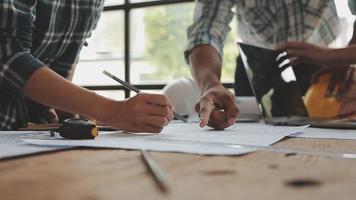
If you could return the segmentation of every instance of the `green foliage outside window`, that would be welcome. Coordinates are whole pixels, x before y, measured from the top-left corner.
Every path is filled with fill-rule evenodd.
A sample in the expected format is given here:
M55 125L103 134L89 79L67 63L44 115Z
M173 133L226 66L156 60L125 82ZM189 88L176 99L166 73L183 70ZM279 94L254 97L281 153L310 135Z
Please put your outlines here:
M152 9L148 12L145 12L144 19L146 38L146 44L145 59L156 68L155 74L149 74L142 78L145 80L169 80L183 76L190 76L189 67L185 64L183 53L186 47L187 43L186 29L192 24L193 10L193 4L174 6L164 6ZM230 31L226 39L226 44L224 50L224 54L223 58L224 66L222 72L222 80L228 81L232 81L234 76L235 62L237 54L236 40L235 35L236 35L235 24L232 24L233 31Z

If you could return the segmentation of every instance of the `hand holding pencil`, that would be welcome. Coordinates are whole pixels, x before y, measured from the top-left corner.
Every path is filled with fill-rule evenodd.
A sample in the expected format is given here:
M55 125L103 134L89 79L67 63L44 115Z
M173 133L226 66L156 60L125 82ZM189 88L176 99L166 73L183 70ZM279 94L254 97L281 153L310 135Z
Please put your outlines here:
M173 118L173 114L172 105L169 101L166 96L157 94L140 93L135 96L122 101L111 102L112 105L109 105L109 109L111 114L107 115L105 120L105 124L113 127L117 127L121 130L128 132L146 132L159 133Z
M106 71L103 72L103 73L122 84L122 85L138 94L121 102L114 102L118 105L111 107L115 110L112 114L112 116L107 117L106 123L109 121L109 126L119 127L110 123L120 123L119 126L122 130L130 132L148 132L159 133L177 114L174 113L172 105L168 98L164 95L143 93L138 89L126 82L113 75ZM120 120L117 120L117 112L121 112L120 116L122 116Z

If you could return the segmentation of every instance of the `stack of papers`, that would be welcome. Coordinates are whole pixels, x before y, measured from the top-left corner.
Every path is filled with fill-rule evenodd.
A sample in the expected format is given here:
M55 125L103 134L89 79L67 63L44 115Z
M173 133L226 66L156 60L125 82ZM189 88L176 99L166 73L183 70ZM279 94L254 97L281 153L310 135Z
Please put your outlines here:
M43 139L24 139L25 143L48 146L59 146L57 147L68 146L95 147L127 149L142 149L154 151L187 153L209 155L238 155L251 152L258 149L251 147L245 147L240 145L264 146L268 146L291 134L302 131L302 127L279 127L267 125L259 123L242 123L223 131L218 131L208 128L199 128L198 124L176 123L172 123L164 129L161 134L151 134L145 133L135 134L128 134L120 132L114 132L102 134L94 140L71 140L57 139L53 140Z
M238 155L247 153L262 149L257 147L267 147L288 136L293 137L345 139L356 139L356 130L350 130L324 129L318 128L281 126L274 126L261 123L238 123L234 126L223 131L217 131L210 128L200 128L197 123L188 124L186 123L173 122L163 129L162 133L158 134L143 133L135 134L129 134L121 132L100 132L99 137L93 140L67 140L60 137L50 137L49 131L0 131L0 158L4 158L24 155L48 151L52 151L69 148L77 146L86 147L111 148L140 150L142 149L154 151L188 153L206 155Z

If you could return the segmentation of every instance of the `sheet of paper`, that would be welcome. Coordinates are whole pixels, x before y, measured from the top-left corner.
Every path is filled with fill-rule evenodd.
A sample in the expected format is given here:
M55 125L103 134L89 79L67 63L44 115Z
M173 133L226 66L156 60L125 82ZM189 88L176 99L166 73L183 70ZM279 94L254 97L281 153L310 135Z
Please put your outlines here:
M356 139L356 130L338 129L317 128L316 128L309 127L300 132L290 135L290 137L294 137L311 138L330 139Z
M22 131L0 131L0 159L17 156L19 156L48 151L60 150L59 149L67 148L69 147L43 146L39 146L29 145L23 142L22 139L27 138L45 138L49 139L50 137L49 138L50 133L48 132L23 131Z
M255 151L256 149L249 147L242 147L237 144L247 145L268 146L293 133L299 132L302 128L298 127L280 127L267 125L260 123L241 123L223 131L218 131L207 128L199 128L197 124L172 123L165 128L161 134L127 134L119 132L103 133L98 136L95 140L69 140L57 139L53 140L43 139L23 139L27 143L38 145L69 146L100 147L109 148L132 149L144 149L153 151L176 152L211 155L237 155Z

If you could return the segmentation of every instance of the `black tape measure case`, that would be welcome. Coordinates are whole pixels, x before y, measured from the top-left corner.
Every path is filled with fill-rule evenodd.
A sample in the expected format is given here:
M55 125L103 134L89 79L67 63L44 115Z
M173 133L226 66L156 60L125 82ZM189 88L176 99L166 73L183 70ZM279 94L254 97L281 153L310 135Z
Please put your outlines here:
M67 119L62 122L59 127L59 133L63 138L72 139L93 139L98 136L98 128L96 124L92 121L84 119L78 118L75 118L71 119Z

